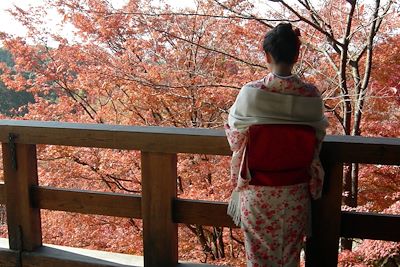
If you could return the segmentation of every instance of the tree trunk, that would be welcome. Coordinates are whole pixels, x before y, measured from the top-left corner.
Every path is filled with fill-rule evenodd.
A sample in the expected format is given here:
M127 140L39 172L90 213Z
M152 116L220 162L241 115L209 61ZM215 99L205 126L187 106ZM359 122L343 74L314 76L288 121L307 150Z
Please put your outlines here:
M357 207L358 201L357 202L358 190L358 180L359 164L353 163L351 164L345 164L343 182L344 182L343 187L343 196L342 201L344 205L354 208ZM352 250L352 238L341 238L341 250Z
M225 245L223 241L223 227L213 227L211 231L205 228L201 225L186 225L196 236L201 245L206 258L210 257L212 261L221 258L225 258Z
M215 260L216 258L211 247L209 243L209 238L208 240L204 232L203 226L199 225L196 225L195 228L195 232L197 236L197 237L201 244L203 249L203 251L205 254L210 256L212 260Z
M220 258L225 258L225 245L223 239L223 227L214 227L214 233L216 236L216 240L218 245L217 245L219 256L220 254Z

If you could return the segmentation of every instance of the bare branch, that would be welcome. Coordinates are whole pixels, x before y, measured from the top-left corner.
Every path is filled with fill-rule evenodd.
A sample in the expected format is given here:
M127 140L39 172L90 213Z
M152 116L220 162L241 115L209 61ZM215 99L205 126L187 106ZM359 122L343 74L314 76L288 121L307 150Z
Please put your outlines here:
M236 60L247 65L264 69L268 69L266 66L255 63L250 62L233 55L226 52L211 48L201 44L186 39L164 30L152 28L156 31L165 34L174 38L197 46L203 49L207 50L226 56Z
M193 12L170 12L156 13L134 12L125 12L121 11L111 12L102 12L91 10L85 10L85 12L90 13L95 13L109 15L109 16L114 15L122 14L123 15L139 15L147 17L175 16L197 17L201 17L221 19L234 19L251 20L255 20L261 22L277 22L281 21L292 22L299 22L301 19L274 19L260 18L253 15L243 15L239 13L234 12L241 15L232 15L228 16L224 15L206 14ZM226 8L233 12L228 6ZM264 25L269 26L269 24L263 23ZM223 4L220 5L225 8Z
M124 179L120 179L120 178L115 176L115 175L103 173L99 170L99 168L88 163L75 156L71 156L70 158L76 163L80 164L80 165L89 167L89 169L96 173L98 175L99 175L109 188L113 191L112 186L111 188L110 184L114 184L116 185L118 189L123 190L127 192L134 193L140 193L140 190L135 190L129 189L122 185L121 181L127 181Z
M362 81L362 83L359 89L357 99L354 122L352 132L353 135L360 135L360 127L363 107L365 102L365 96L370 79L372 67L373 53L373 46L374 38L386 13L388 12L392 3L392 0L388 3L384 11L382 16L379 16L380 0L376 0L375 3L374 12L372 18L372 22L370 26L369 36L368 37L366 53L367 53L365 65L364 75Z
M231 8L217 0L213 0L216 4L225 9L239 16L243 16L244 15L237 11L232 8ZM253 19L270 28L274 28L273 27L272 25L267 23L263 20L251 14L243 17L247 17Z
M315 22L311 21L302 15L291 6L288 4L283 0L279 0L279 2L283 4L282 5L288 9L302 21L308 24L326 36L329 42L333 48L337 53L340 53L340 48L342 44L336 40L332 33L328 32ZM324 21L324 25L329 25L325 23Z
M324 103L324 106L327 110L327 112L332 112L335 116L341 125L344 131L345 126L343 122L343 117L341 116L340 115L337 111L335 107L331 107L326 103Z

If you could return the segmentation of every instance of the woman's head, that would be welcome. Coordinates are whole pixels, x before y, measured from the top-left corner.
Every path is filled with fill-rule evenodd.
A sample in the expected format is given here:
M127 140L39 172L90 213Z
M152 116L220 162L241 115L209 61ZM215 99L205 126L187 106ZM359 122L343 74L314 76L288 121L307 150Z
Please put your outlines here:
M299 54L300 44L300 38L299 40L300 33L298 29L293 30L291 23L280 23L274 28L266 33L263 43L263 48L266 54L271 56L276 64L285 64L290 65L294 64L297 60Z

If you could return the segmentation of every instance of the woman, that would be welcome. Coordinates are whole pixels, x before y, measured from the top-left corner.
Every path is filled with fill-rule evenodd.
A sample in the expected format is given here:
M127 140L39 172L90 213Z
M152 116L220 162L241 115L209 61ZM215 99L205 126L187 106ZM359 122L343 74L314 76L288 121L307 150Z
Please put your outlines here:
M299 265L301 244L310 227L310 198L319 198L321 194L324 174L319 158L320 145L325 135L325 130L328 124L323 114L322 100L316 87L303 82L300 78L292 74L293 67L299 57L300 42L298 30L293 30L291 24L281 23L266 34L263 44L267 62L271 73L262 79L248 83L241 89L234 104L230 110L228 122L225 126L227 137L233 152L231 166L231 179L235 186L227 212L244 231L247 266L279 266L292 267Z

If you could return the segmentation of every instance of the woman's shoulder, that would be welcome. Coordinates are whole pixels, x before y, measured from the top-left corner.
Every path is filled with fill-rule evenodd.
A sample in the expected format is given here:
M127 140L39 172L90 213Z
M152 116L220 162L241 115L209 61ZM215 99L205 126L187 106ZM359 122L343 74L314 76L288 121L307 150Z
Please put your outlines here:
M272 86L267 86L273 88L270 90L274 90L284 94L288 94L297 96L310 97L319 97L321 96L319 91L317 87L313 84L305 82L305 81L298 76L297 75L293 75L287 79L282 79L278 78L272 79L270 83L268 83Z
M310 83L304 83L304 84L301 88L302 94L306 95L304 96L316 97L320 97L321 95L317 87L314 85Z
M275 93L283 95L301 96L310 97L320 97L321 95L317 87L310 83L302 82L304 81L295 75L287 79L282 79L275 77L272 73L260 79L252 81L247 83L243 86L241 90L244 91L256 89L271 93Z
M263 87L265 87L263 79L261 79L257 80L251 81L245 84L242 88L243 89L263 89Z

